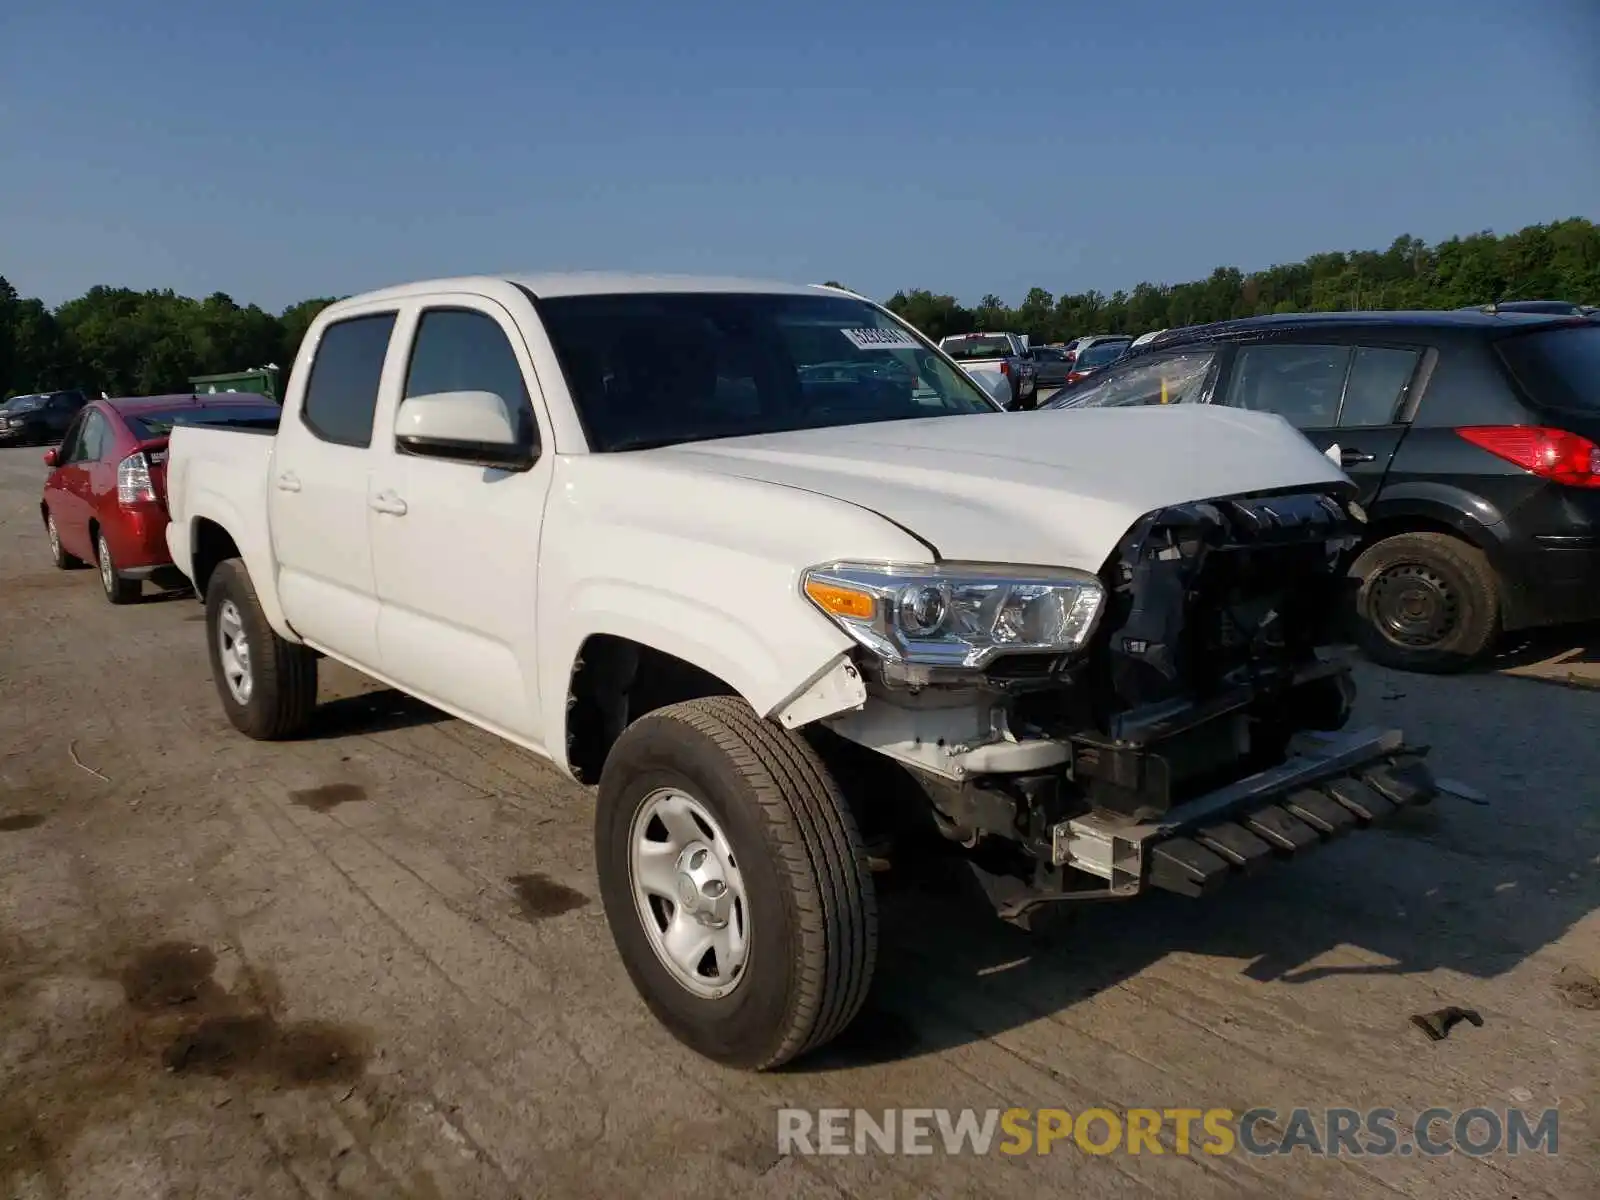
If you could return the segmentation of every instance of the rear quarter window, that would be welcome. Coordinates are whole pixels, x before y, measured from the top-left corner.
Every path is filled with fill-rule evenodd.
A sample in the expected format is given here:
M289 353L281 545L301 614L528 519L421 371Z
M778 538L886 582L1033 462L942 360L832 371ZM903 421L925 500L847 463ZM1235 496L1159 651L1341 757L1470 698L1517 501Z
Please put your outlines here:
M1589 412L1600 411L1600 321L1583 325L1567 326L1506 338L1497 345L1501 357L1535 406Z

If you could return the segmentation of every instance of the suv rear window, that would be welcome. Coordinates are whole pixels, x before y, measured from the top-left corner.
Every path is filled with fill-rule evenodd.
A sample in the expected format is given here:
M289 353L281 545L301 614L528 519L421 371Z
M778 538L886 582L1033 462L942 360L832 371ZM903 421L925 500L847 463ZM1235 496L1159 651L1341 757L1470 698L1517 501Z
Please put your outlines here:
M1131 339L1097 342L1077 355L1075 363L1078 368L1104 366L1121 358L1131 345Z
M1600 322L1585 325L1567 326L1503 339L1499 345L1501 355L1536 406L1585 411L1600 410Z

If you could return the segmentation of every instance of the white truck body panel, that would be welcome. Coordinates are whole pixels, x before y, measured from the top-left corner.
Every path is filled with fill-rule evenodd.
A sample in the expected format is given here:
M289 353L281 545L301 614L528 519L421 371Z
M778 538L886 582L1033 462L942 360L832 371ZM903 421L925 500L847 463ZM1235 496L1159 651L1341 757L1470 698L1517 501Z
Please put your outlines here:
M234 539L273 629L541 754L565 768L569 684L585 640L600 633L630 639L685 660L724 680L759 712L793 723L819 719L860 701L839 667L853 642L801 594L801 572L834 559L923 563L943 559L1098 569L1122 534L1147 510L1192 499L1335 480L1342 474L1280 418L1207 406L949 416L710 441L628 453L591 454L554 350L528 297L509 279L475 278L406 285L331 305L311 327L294 366L277 437L179 427L170 441L168 538L174 561L194 578L194 529L209 520ZM414 331L423 308L465 308L493 317L511 342L536 416L542 453L521 473L399 453L393 433ZM369 446L340 445L315 435L301 418L307 378L323 331L337 319L394 312ZM670 277L521 277L537 295L673 290L814 292L821 289Z
M1343 474L1279 416L1216 406L1176 406L1168 408L1107 408L1014 413L1002 420L963 416L851 426L702 443L649 452L649 457L679 462L687 475L725 474L764 480L846 500L890 519L925 540L944 560L1066 566L1096 572L1135 520L1151 510L1188 500L1340 480Z

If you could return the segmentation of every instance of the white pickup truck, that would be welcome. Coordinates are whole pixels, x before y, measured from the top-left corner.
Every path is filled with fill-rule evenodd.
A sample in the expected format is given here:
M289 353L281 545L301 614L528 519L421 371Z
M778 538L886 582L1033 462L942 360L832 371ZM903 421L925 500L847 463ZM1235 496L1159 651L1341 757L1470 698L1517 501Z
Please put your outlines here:
M883 308L836 289L711 280L576 275L454 279L402 286L341 301L319 315L298 351L277 430L177 427L168 448L169 549L204 601L211 661L222 705L238 729L258 739L290 738L314 719L318 657L330 656L520 745L579 782L596 783L595 846L600 896L625 967L652 1011L681 1040L718 1061L761 1070L836 1036L858 1011L872 980L877 934L872 870L928 842L960 856L1002 916L1022 923L1037 906L1167 890L1195 896L1270 859L1290 856L1434 794L1426 767L1395 731L1348 732L1349 669L1328 650L1345 552L1361 519L1346 476L1278 417L1210 406L1005 414L946 355Z

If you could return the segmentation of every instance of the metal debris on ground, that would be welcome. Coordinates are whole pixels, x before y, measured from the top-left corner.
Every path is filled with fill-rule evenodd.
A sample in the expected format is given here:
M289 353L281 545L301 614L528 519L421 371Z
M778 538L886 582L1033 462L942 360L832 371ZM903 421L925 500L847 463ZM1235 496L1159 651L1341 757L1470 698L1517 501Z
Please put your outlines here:
M1410 1020L1427 1035L1430 1040L1437 1042L1445 1039L1452 1028L1464 1020L1475 1027L1482 1027L1484 1023L1483 1019L1477 1011L1454 1006L1449 1006L1431 1012L1413 1015Z

